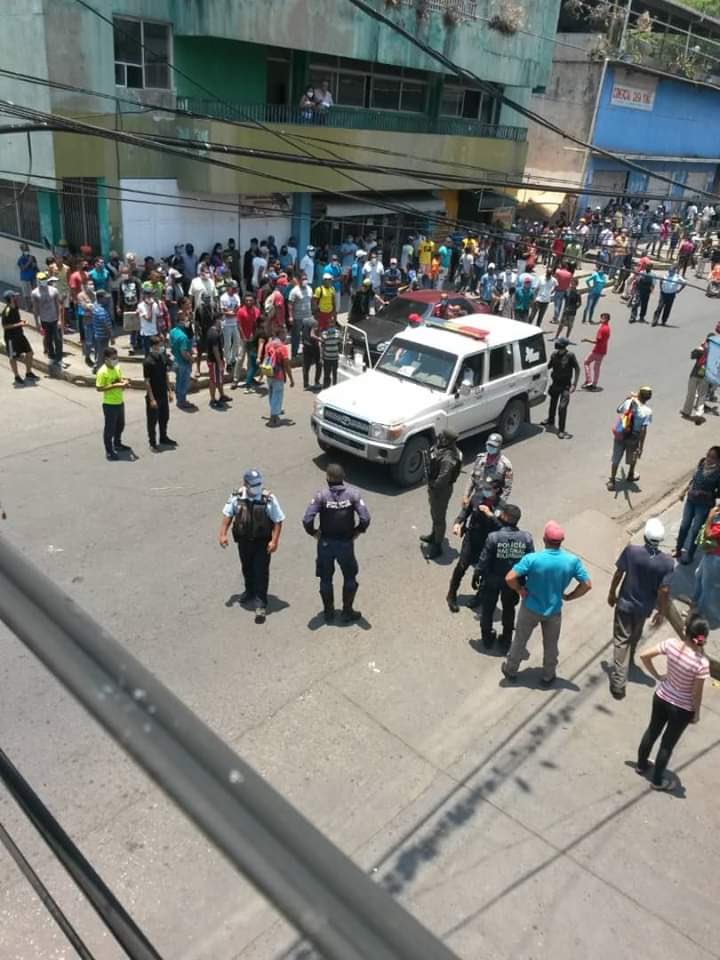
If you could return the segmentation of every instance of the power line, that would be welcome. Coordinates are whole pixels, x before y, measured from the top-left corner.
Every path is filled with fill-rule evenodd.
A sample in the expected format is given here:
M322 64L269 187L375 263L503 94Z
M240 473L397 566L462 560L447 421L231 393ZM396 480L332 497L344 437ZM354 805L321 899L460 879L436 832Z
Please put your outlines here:
M373 19L388 27L453 73L502 102L518 113L566 139L637 172L670 184L684 192L689 192L691 188L676 182L670 177L661 174L625 158L620 155L590 143L560 127L509 97L503 92L499 92L467 68L463 68L373 7L364 0L347 0L351 4L361 10ZM718 195L705 190L692 188L692 194L708 197L715 200L720 199Z

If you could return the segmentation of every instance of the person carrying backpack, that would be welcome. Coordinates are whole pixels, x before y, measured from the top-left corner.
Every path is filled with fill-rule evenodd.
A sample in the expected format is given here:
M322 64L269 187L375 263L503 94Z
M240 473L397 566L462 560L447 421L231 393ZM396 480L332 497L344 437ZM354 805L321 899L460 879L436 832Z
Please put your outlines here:
M291 387L295 387L287 347L276 334L271 334L269 339L264 349L264 354L261 366L261 371L266 377L268 388L268 397L270 412L268 426L275 427L279 425L283 404L285 382L289 381Z
M648 426L652 421L652 409L647 405L652 396L652 388L643 385L636 394L630 394L617 408L618 418L612 430L614 440L611 461L610 477L606 485L608 490L615 490L617 469L624 455L628 469L627 480L632 483L640 479L635 473L635 466L643 451Z

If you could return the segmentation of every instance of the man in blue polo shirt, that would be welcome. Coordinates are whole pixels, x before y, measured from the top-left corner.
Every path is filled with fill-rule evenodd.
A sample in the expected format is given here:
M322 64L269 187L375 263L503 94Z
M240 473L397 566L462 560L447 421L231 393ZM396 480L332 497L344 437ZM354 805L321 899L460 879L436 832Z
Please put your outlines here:
M541 625L543 641L543 685L550 686L555 680L563 601L575 600L588 592L592 586L589 576L579 558L560 547L566 535L557 523L551 521L546 524L543 537L545 547L543 551L526 554L506 575L506 584L518 593L522 600L516 623L516 631L508 655L501 668L507 680L516 680L521 661L528 657L527 646L530 637L536 626ZM564 591L574 578L578 584L569 594Z

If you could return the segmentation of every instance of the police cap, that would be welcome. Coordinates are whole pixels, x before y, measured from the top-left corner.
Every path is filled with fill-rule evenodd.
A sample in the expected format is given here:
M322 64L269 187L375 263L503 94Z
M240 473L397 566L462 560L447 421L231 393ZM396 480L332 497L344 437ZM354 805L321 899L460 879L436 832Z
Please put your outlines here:
M258 486L263 484L263 477L259 470L255 469L248 469L243 476L243 481L246 486Z

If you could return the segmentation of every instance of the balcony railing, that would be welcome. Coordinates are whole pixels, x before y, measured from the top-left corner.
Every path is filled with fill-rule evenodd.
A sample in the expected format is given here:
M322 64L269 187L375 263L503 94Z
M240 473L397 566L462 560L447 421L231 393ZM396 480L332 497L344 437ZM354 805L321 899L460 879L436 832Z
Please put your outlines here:
M177 109L199 114L209 115L219 120L240 121L256 121L271 124L305 125L311 127L323 127L372 130L402 133L492 138L524 142L527 135L526 128L513 126L484 123L478 120L455 117L445 117L433 118L420 114L337 106L331 108L326 115L308 120L304 119L300 109L294 106L265 104L237 105L199 98L177 97Z

